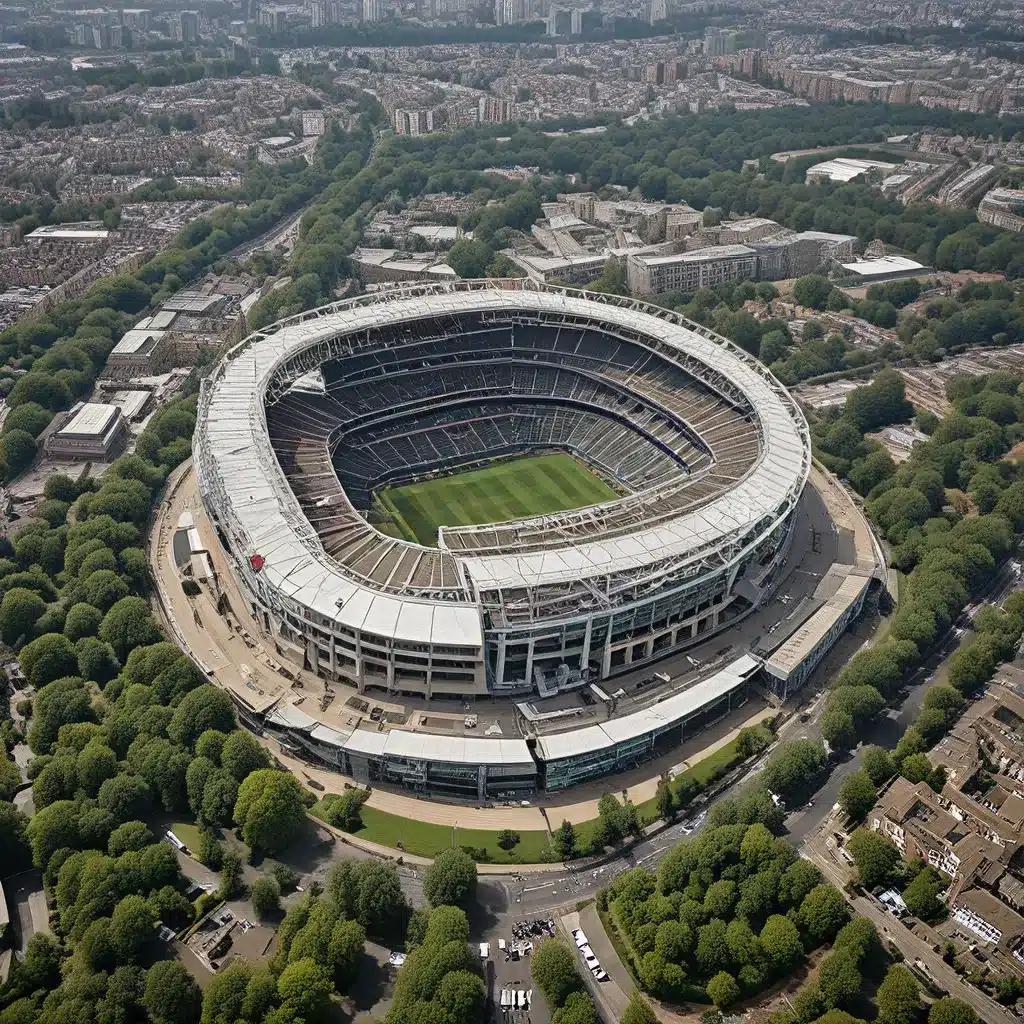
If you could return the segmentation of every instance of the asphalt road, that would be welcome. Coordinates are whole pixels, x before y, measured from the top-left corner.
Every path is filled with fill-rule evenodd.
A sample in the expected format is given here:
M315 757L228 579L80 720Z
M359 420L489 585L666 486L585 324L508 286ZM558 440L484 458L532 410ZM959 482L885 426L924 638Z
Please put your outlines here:
M964 982L951 966L945 963L928 942L905 927L873 901L865 897L846 896L857 915L871 919L883 940L892 940L908 961L918 960L925 964L930 974L952 995L970 1004L986 1024L1016 1024L1018 1018L983 992ZM826 877L842 890L849 878L848 874L832 857L818 840L805 845L803 855L820 869Z
M940 668L956 650L964 639L963 628L955 628L913 674L900 704L866 729L861 743L847 760L836 763L824 784L817 792L809 809L796 811L786 820L790 839L798 845L819 830L838 799L839 789L847 776L861 768L863 751L869 744L893 750L906 729L918 716L926 690L936 683ZM983 603L1000 604L1010 592L1018 587L1019 579L1008 561L993 579ZM823 703L822 699L807 722L780 733L785 740L803 738L820 739L818 720Z

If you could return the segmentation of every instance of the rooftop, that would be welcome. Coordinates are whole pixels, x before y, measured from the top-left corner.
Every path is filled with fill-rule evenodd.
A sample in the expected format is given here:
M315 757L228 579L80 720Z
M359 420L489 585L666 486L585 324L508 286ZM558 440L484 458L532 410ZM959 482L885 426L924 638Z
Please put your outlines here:
M89 403L84 405L72 417L67 424L60 429L59 436L66 437L76 436L81 437L102 437L108 430L113 420L117 419L121 413L120 406L109 404Z
M881 256L856 260L854 262L842 265L844 270L862 277L880 276L896 273L907 273L917 271L926 271L928 268L918 262L902 256Z
M546 762L561 760L600 750L671 727L708 703L737 689L759 668L760 662L750 655L743 655L713 675L662 701L629 715L571 731L540 736L537 740L538 749Z

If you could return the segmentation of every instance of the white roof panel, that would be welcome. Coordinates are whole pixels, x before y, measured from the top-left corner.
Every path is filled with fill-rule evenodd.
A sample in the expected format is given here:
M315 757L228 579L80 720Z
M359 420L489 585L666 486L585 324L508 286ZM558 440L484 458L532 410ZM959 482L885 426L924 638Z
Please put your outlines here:
M293 704L281 703L274 707L267 715L267 721L289 728L304 731L310 731L319 725L318 721L307 714Z
M396 729L385 732L379 732L367 729L357 729L344 742L345 750L370 756L478 765L523 765L532 766L534 762L525 740L506 738L499 739L456 735L450 736Z
M59 435L76 435L102 437L106 433L113 421L119 416L121 411L119 407L115 405L95 403L86 403L60 430Z

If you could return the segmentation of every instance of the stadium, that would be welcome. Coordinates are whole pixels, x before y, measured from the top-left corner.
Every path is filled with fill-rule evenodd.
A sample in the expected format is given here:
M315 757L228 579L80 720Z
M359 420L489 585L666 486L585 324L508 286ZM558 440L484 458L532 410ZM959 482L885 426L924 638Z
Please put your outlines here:
M203 505L261 630L308 672L359 691L427 701L548 697L626 673L699 643L741 618L768 594L788 549L795 509L808 477L811 447L803 415L784 389L758 361L716 334L670 311L624 298L516 281L429 284L379 292L299 315L255 333L229 351L202 386L193 460ZM671 723L646 709L645 733L674 728L723 696L703 684L670 699L682 702ZM344 757L374 758L374 750L352 750L351 738L331 739L326 742L349 751L320 758L363 777ZM291 707L278 726L308 737L317 724ZM537 750L522 747L497 759L535 771ZM747 657L733 691L759 665ZM480 766L481 750L465 755Z

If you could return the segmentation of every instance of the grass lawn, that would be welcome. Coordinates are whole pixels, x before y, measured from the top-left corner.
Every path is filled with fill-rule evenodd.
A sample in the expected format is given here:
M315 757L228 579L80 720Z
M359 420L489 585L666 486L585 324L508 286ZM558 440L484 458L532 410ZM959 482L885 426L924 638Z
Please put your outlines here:
M200 839L200 831L197 825L189 823L179 822L175 822L170 826L170 830L185 844L193 855L198 851Z
M706 787L713 779L716 771L727 769L740 757L737 751L738 736L730 742L684 771L673 782L673 788L678 789L679 780L686 778L694 780L701 788ZM656 796L636 806L642 822L648 823L657 819L658 815Z
M362 839L397 849L397 842L401 842L405 853L426 857L433 857L452 846L452 827L417 821L397 816L364 805L360 812L364 827L354 834ZM498 845L498 832L458 828L454 831L456 845L486 849L491 863L540 863L550 859L550 841L547 831L541 830L520 832L520 842L508 852ZM310 812L318 817L321 809L319 803Z
M563 454L548 454L507 460L482 468L383 490L380 499L385 508L393 509L419 542L425 545L436 545L438 526L462 526L495 523L595 504L615 498L617 494L605 482L570 456Z

